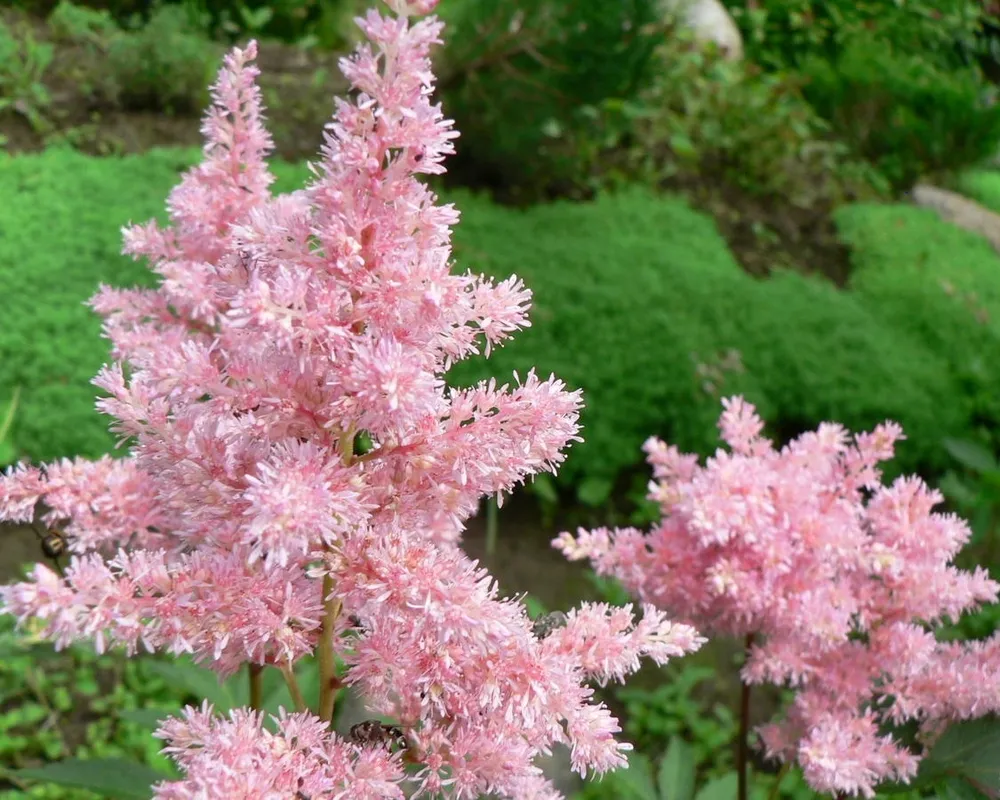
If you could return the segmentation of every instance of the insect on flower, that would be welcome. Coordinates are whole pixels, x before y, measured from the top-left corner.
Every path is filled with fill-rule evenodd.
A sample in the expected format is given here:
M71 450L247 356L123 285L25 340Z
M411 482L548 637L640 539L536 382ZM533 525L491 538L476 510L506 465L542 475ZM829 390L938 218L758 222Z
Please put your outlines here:
M42 551L45 557L55 562L63 555L67 552L68 544L66 537L61 531L50 529L41 530L33 522L30 526L40 541Z
M400 749L406 749L408 745L404 732L398 727L384 724L377 720L366 720L351 727L350 732L350 739L355 743L362 746L379 744L391 751L393 744Z
M565 626L568 621L566 614L561 611L555 611L544 615L535 620L532 629L535 636L539 639L544 639L557 629Z

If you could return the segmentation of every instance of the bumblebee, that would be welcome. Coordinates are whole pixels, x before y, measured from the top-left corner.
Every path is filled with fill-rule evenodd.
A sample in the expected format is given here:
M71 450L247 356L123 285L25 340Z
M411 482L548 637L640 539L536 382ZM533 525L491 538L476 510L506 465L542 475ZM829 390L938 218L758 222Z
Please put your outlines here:
M68 542L63 532L51 529L47 529L43 532L32 522L31 527L40 541L42 551L46 558L50 559L58 565L58 559L67 553L68 549Z

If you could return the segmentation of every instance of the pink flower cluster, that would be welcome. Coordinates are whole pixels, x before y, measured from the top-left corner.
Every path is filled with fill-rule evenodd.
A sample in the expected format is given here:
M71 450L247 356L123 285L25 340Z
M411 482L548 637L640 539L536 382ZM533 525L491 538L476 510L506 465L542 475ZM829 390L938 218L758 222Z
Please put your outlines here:
M769 755L799 762L810 785L822 792L872 795L877 782L912 778L919 759L884 730L884 724L917 720L925 736L933 736L944 722L1000 711L1000 633L982 644L937 643L932 625L997 598L999 587L980 567L970 574L949 563L971 535L967 525L957 517L931 511L943 498L917 478L905 477L883 486L877 464L892 457L902 429L890 422L852 438L840 425L825 424L778 450L761 434L763 426L753 407L738 398L726 402L719 426L729 451L720 450L701 467L696 458L652 438L645 446L655 477L649 496L661 505L664 519L650 531L601 529L561 535L554 543L569 559L590 559L598 573L616 577L635 595L711 634L755 637L742 674L747 683L770 682L798 687L794 702L784 719L759 730Z
M126 253L148 259L161 281L154 290L101 289L92 301L117 359L94 382L110 395L97 403L129 446L128 457L19 467L0 478L0 520L29 521L40 507L44 524L65 530L73 555L63 576L39 564L30 579L0 591L7 612L41 621L58 646L88 637L107 646L187 653L226 676L246 664L277 666L291 683L295 661L315 652L323 675L320 710L281 717L272 732L249 710L218 720L207 707L166 723L160 731L187 778L158 786L159 798L227 797L402 798L406 791L471 799L489 792L522 799L559 797L533 760L558 743L570 746L575 770L602 772L625 763L617 722L585 681L623 678L645 655L660 663L702 644L692 627L672 624L650 605L637 623L630 610L588 605L569 613L566 625L539 639L521 603L499 598L493 581L457 548L464 525L485 495L500 495L537 472L555 470L576 435L580 396L552 377L450 390L442 378L452 363L499 345L527 322L529 293L516 278L499 283L451 271L450 229L459 218L417 179L440 171L456 134L430 99L433 83L429 54L443 27L436 19L408 20L433 8L434 0L390 0L399 17L371 13L358 22L369 40L341 66L356 91L352 102L339 101L310 184L302 191L272 197L265 158L272 147L255 81L255 43L226 57L204 125L204 159L169 196L169 228L150 223L125 230ZM395 718L406 744L396 749L340 738L328 730L336 688L345 682L361 691L373 712ZM338 677L335 656L349 667Z

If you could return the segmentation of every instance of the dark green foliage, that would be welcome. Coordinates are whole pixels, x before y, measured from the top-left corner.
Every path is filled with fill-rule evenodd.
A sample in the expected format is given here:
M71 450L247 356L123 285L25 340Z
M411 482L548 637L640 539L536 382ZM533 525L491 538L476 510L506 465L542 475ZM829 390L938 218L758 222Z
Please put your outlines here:
M801 208L823 207L868 189L874 177L850 156L849 149L831 136L828 125L801 95L798 78L765 72L747 61L734 62L693 39L689 31L672 30L655 50L649 83L633 101L616 97L597 107L591 123L580 127L576 149L581 171L589 172L592 183L607 184L623 178L657 186L676 176L694 176Z
M609 4L577 0L459 0L441 5L441 13L448 25L441 74L441 94L447 114L456 119L461 135L454 169L462 180L509 189L516 197L528 197L549 191L561 191L578 179L579 166L572 147L567 148L563 136L580 125L580 112L608 97L631 97L645 81L653 47L665 30L657 24L656 0L626 0Z
M962 414L995 450L1000 450L1000 265L995 252L983 239L939 220L931 211L905 206L877 206L859 205L838 211L838 224L847 241L854 248L855 270L850 283L859 299L881 323L891 327L927 352L935 362L934 367L961 389L954 401L962 404L960 408L941 406L938 415ZM943 428L938 437L947 435Z
M151 727L126 720L127 709L158 708L174 713L186 700L200 701L181 687L172 686L149 670L151 658L126 661L121 654L96 655L91 647L79 645L57 653L30 634L13 632L13 617L0 614L0 736L0 786L3 782L4 770L31 767L72 755L81 758L119 758L148 764L163 772L172 773L171 762L157 752L163 743L150 737ZM87 800L101 796L77 790L45 790L40 787L21 792L0 792L0 798L58 798L62 800Z
M117 286L150 285L154 277L146 265L119 255L121 247L120 227L130 221L143 222L154 216L163 221L166 196L177 181L181 170L196 162L196 152L154 151L141 157L96 160L67 150L52 150L38 155L0 158L0 290L4 319L0 331L0 403L6 403L17 385L21 387L20 402L9 434L18 452L38 461L78 454L94 458L108 451L115 441L107 432L108 420L93 409L97 391L89 382L109 356L107 342L100 337L100 319L82 304L94 294L100 281ZM299 181L305 171L295 168Z
M118 99L127 110L165 110L169 113L198 113L208 102L207 86L213 81L223 49L212 43L193 25L187 12L181 7L164 5L156 9L147 22L139 24L130 32L113 36L107 53L108 67L118 85Z
M743 33L747 57L758 64L779 69L796 68L804 61L816 56L828 60L836 60L844 49L859 39L877 38L882 46L890 46L901 52L920 53L930 61L944 67L954 67L965 63L976 48L984 4L971 0L794 0L771 0L753 4L745 0L723 0Z
M757 376L775 407L765 418L781 440L813 428L821 421L838 421L853 431L868 430L888 418L901 422L909 438L898 447L898 460L892 469L937 473L946 461L940 445L941 437L965 429L966 419L956 405L960 402L959 388L947 370L946 360L883 318L853 293L836 289L828 282L784 272L754 286L741 311L745 319L740 335L748 371Z
M806 80L803 93L819 114L831 124L833 131L859 155L874 165L896 188L907 188L923 175L959 170L993 156L1000 142L1000 106L984 104L984 85L977 72L971 69L943 70L924 55L897 54L877 41L860 39L844 50L836 62L815 58L802 65Z

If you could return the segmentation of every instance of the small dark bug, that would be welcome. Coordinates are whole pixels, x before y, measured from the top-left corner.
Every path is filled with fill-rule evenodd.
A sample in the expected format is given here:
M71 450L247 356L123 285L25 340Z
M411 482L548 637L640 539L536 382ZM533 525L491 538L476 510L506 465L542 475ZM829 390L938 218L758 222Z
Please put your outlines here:
M534 621L532 630L535 636L540 639L544 639L557 629L565 626L568 621L566 614L560 611L555 611L539 617Z
M67 552L68 546L67 540L61 531L50 529L41 530L32 522L31 527L41 542L41 548L45 556L50 559L56 560Z
M67 544L66 540L60 532L51 532L43 538L41 546L44 554L51 559L56 559L65 554L67 548Z
M356 724L350 728L350 740L359 745L375 745L379 744L391 751L394 744L401 749L406 749L407 743L405 735L401 729L395 726L383 724L377 720L367 720Z

